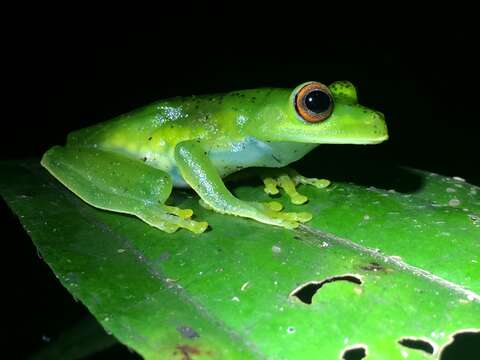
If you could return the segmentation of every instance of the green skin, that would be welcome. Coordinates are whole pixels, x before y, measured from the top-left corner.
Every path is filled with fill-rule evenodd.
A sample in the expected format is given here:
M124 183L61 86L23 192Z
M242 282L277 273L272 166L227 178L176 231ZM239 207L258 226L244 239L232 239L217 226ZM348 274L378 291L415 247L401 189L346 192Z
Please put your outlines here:
M305 178L289 168L281 168L299 159L320 144L330 143L371 144L382 142L388 138L386 125L382 114L359 105L354 85L343 80L329 86L334 104L333 112L324 122L308 123L295 110L295 96L303 84L294 89L268 88L230 92L225 94L173 98L159 101L103 123L71 133L65 147L55 146L44 154L41 164L63 184L86 202L98 208L135 215L147 223L166 232L173 232L182 227L197 233L203 232L208 226L207 222L191 220L192 210L165 205L173 187L192 187L200 197L203 205L217 212L250 218L264 223L291 228L311 219L311 213L281 212L282 206L279 202L264 203L243 201L233 196L224 184L222 178L244 168L255 167L269 168L259 172L268 194L277 194L279 187L284 189L294 204L301 204L309 199L295 191L298 184L308 184L321 188L329 185L328 180Z

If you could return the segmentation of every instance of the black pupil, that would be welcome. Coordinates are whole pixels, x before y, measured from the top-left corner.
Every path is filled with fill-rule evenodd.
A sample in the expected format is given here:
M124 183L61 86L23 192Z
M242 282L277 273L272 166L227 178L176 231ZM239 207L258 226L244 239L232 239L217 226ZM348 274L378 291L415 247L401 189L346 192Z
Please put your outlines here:
M328 110L330 106L331 101L329 96L325 92L318 90L312 90L309 94L305 96L305 105L308 110L314 113L322 113Z

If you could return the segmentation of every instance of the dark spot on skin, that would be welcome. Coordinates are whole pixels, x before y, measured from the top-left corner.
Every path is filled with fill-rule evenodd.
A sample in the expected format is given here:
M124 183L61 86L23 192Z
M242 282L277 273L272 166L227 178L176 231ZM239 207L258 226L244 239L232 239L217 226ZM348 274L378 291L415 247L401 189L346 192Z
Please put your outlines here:
M300 240L302 239L298 236L297 236L292 237L296 240Z
M178 326L176 329L183 337L189 339L198 338L199 336L199 334L192 328L188 326Z
M147 157L144 157L143 160L145 163L147 161Z
M281 162L276 156L272 154L272 158L279 163Z
M170 125L170 128L174 128L174 126L172 125Z
M197 348L187 345L179 345L175 348L180 351L182 355L183 355L182 360L192 360L192 355L196 355L200 354L200 352ZM175 355L177 354L176 350L173 354Z
M199 107L199 105L195 105L195 109L198 109Z
M207 155L207 152L205 150L204 155Z
M373 272L380 271L385 271L386 269L381 265L376 262L370 262L369 264L365 266L363 266L359 267L363 270L368 271L375 271Z
M148 139L148 141L151 141L152 139L151 135Z

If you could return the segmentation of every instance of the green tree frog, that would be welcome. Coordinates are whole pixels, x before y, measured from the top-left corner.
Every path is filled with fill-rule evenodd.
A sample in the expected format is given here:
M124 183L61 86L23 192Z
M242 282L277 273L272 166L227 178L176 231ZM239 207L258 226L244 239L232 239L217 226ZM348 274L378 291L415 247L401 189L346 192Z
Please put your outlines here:
M383 114L358 104L356 90L350 82L338 81L329 86L313 81L299 85L294 89L270 88L236 91L222 94L172 98L158 101L110 120L69 134L66 147L55 146L44 153L41 164L63 184L87 203L101 209L134 215L150 225L169 233L183 227L195 233L202 233L208 226L207 222L192 220L192 211L165 204L174 187L191 187L199 196L203 205L216 212L254 219L264 223L293 229L313 216L305 212L284 212L279 202L249 202L238 199L227 188L221 178L245 168L260 167L267 194L276 194L281 187L294 204L301 204L309 200L295 190L298 184L308 184L321 188L328 185L329 181L303 177L292 169L283 167L301 158L321 143L376 144L389 138Z

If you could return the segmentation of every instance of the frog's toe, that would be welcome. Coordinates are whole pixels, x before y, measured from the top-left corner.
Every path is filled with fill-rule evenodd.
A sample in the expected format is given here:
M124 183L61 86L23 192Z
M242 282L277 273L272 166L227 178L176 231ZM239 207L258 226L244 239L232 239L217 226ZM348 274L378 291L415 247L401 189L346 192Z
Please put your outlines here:
M280 225L285 228L289 229L293 229L297 228L300 224L300 223L295 221L291 221L283 220L281 224Z
M326 179L308 178L297 174L294 178L295 183L298 184L304 184L313 186L320 189L328 187L331 183L330 181Z
M308 197L305 196L295 191L295 192L290 194L289 193L291 202L296 205L300 205L305 203L308 201Z
M290 229L298 227L300 224L311 220L312 216L310 213L304 212L282 212L283 206L280 202L272 201L274 202L263 203L257 202L253 202L250 204L257 209L260 210L263 215L259 217L253 217L260 221L264 221L262 216L266 216L271 220L266 222L278 225Z
M165 223L163 222L161 223L149 224L165 232L169 233L173 233L177 231L179 227L177 225L169 223Z
M186 229L198 234L204 232L208 227L208 223L204 221L197 221L186 219L181 219L184 220L179 223L179 226Z
M179 217L174 217L170 218L170 219L153 223L151 225L160 229L168 233L172 233L176 232L179 228L183 228L198 234L203 232L208 228L208 223L203 221L196 221L188 219L183 219Z
M312 219L312 214L311 214L307 212L283 212L285 213L281 213L282 217L287 220L290 221L302 222L301 223L307 222Z
M279 202L275 201L273 201L269 202L263 203L265 207L269 209L270 210L277 212L281 211L283 209L283 205Z
M274 195L278 194L279 192L278 188L277 187L277 182L274 178L268 177L267 177L263 179L264 186L264 190L267 194Z
M165 231L171 233L176 231L180 228L186 229L197 234L202 233L207 229L208 223L204 221L196 221L189 219L182 218L177 216L172 216L168 221L163 224Z
M193 210L189 209L182 209L177 207L165 205L163 207L167 213L175 215L180 217L184 219L190 218L193 214Z

